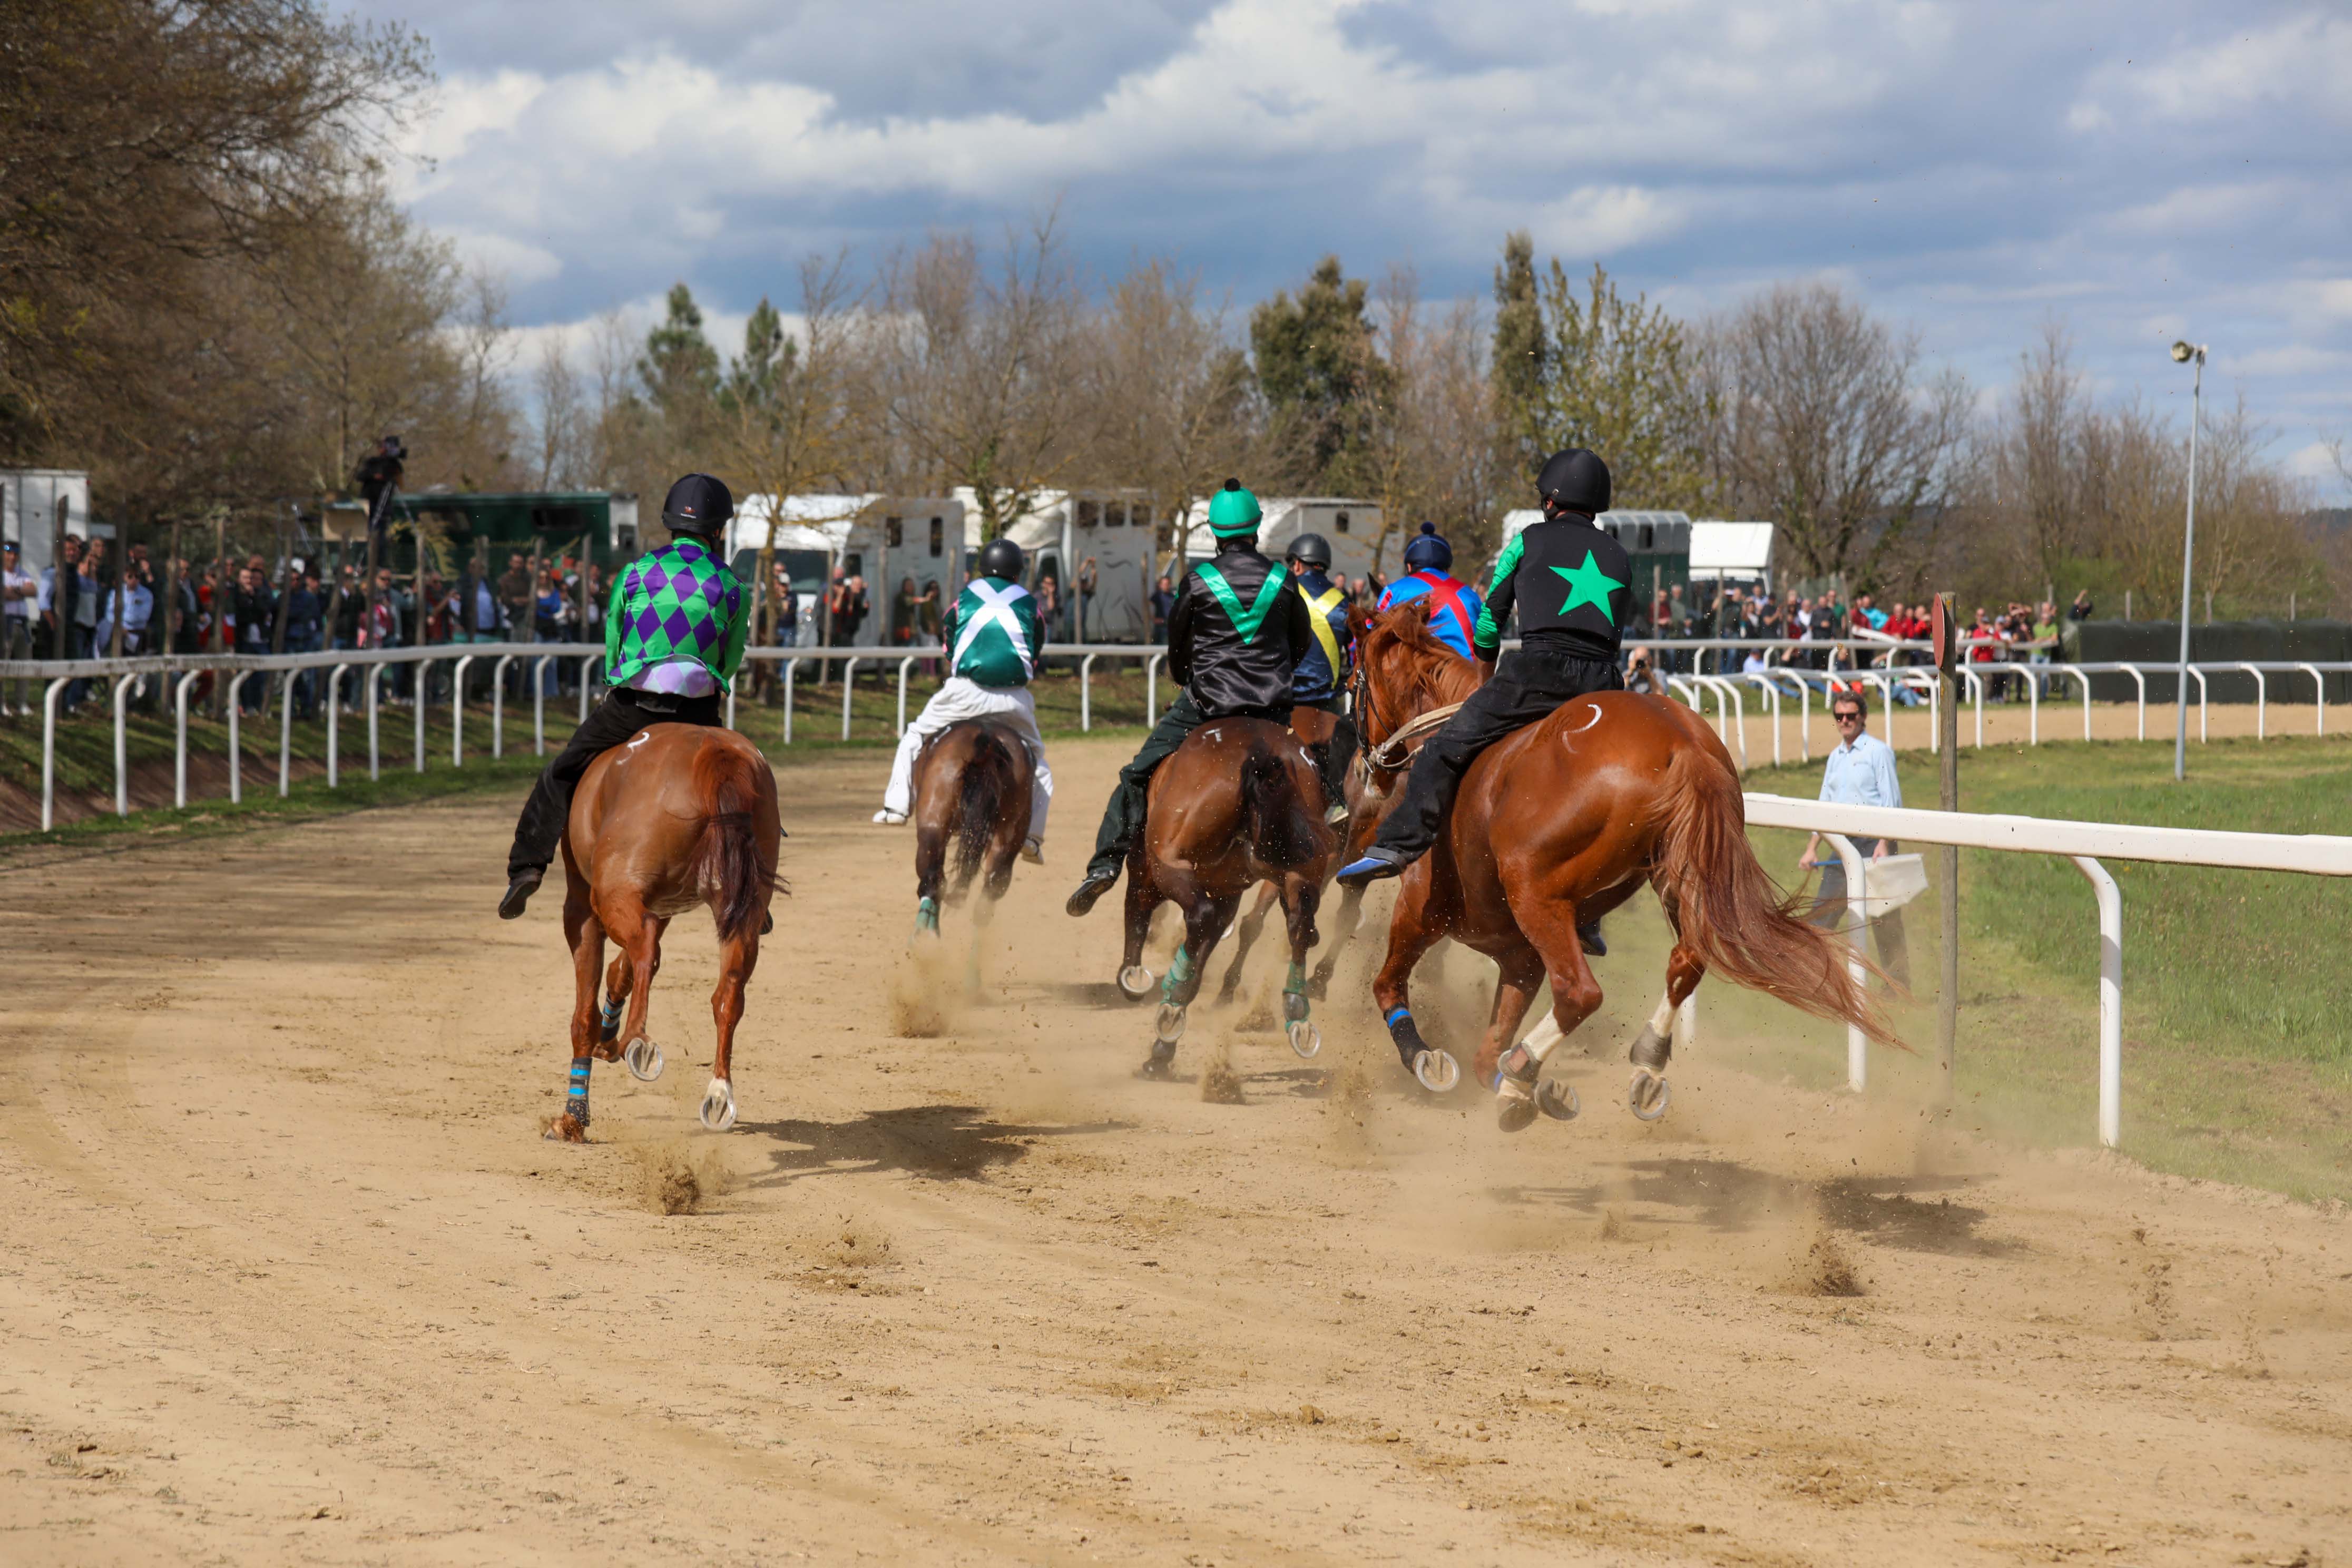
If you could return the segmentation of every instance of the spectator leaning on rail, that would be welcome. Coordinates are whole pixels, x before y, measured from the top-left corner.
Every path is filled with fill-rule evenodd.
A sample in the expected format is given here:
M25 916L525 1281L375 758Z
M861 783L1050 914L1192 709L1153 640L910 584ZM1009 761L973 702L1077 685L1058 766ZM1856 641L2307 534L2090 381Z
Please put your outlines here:
M1021 584L1026 563L1017 543L1000 536L981 551L975 577L966 584L940 631L951 662L951 675L901 736L876 824L904 825L912 811L912 772L919 753L930 737L962 719L996 719L1020 734L1033 764L1031 819L1023 856L1033 864L1042 864L1042 840L1054 786L1028 687L1045 636L1035 598Z
M675 721L718 727L721 722L720 694L728 689L744 652L747 626L744 593L715 549L734 508L726 485L698 472L682 477L668 490L662 514L673 542L638 559L619 577L606 617L605 667L608 693L543 772L521 811L509 860L509 885L498 910L503 919L518 918L541 882L565 830L573 790L593 759L657 722Z
M1885 742L1866 732L1866 704L1858 693L1841 690L1832 700L1832 715L1841 740L1826 760L1819 799L1825 803L1899 807L1903 805L1894 752ZM1818 864L1822 870L1822 884L1810 918L1815 925L1834 930L1841 922L1848 905L1843 864L1836 857L1816 861L1821 834L1811 834L1801 858L1800 873ZM1882 968L1898 985L1908 985L1907 942L1900 911L1891 910L1871 923ZM1894 840L1849 836L1857 852L1879 861L1896 849Z
M1399 604L1429 599L1429 624L1433 634L1465 658L1473 658L1472 641L1484 605L1476 589L1450 576L1451 544L1436 531L1434 524L1423 521L1418 535L1406 545L1402 557L1409 572L1381 591L1375 606L1383 612Z

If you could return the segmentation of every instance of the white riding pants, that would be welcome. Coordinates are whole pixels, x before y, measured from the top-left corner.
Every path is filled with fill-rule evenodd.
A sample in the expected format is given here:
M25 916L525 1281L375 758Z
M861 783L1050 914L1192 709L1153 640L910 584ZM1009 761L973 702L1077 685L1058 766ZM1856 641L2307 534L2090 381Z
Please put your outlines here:
M1029 835L1042 842L1054 784L1034 716L1034 696L1027 688L985 688L962 676L950 677L907 729L897 750L884 800L885 808L904 815L912 814L912 768L926 740L954 723L968 719L996 718L1021 734L1033 762L1032 807Z

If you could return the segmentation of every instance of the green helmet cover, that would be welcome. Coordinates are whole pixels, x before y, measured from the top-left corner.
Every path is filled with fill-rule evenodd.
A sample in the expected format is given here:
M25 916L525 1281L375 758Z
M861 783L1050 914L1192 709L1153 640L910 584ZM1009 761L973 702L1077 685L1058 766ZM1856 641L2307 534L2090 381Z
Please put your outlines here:
M1209 523L1213 532L1219 537L1254 534L1257 530L1263 515L1260 505L1253 493L1240 487L1237 479L1229 479L1223 489L1213 496L1209 508Z

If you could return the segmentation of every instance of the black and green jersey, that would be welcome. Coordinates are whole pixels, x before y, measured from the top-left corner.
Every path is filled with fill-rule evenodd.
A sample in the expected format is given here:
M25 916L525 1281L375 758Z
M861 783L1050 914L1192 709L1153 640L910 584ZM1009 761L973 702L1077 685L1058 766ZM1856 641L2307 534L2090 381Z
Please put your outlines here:
M1625 550L1605 531L1580 519L1571 516L1535 523L1509 542L1498 561L1472 640L1480 658L1493 659L1516 606L1523 645L1582 658L1612 660L1618 654L1630 605L1631 566Z

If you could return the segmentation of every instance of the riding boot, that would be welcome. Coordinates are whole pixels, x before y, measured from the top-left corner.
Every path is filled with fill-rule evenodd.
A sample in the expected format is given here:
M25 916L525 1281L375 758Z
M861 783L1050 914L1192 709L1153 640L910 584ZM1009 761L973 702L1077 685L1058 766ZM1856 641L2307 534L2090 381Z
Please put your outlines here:
M544 873L543 868L523 868L511 873L509 884L499 906L500 919L512 920L522 914L531 895L541 884Z

